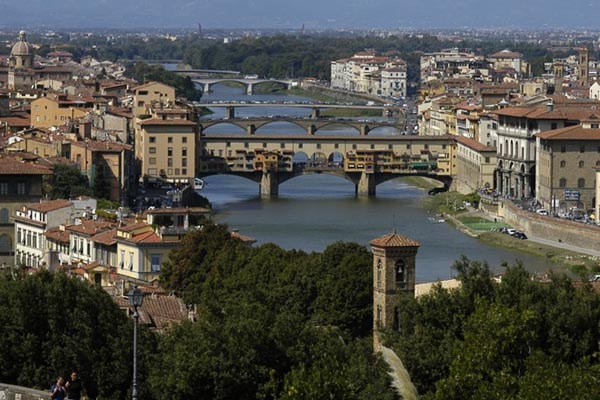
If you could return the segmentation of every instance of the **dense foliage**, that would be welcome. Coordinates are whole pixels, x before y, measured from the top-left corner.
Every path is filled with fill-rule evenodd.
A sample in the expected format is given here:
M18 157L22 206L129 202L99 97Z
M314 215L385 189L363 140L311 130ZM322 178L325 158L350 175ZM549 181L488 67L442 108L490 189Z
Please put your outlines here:
M321 254L284 250L272 244L252 248L231 237L224 226L206 225L203 230L188 235L181 247L174 251L161 273L162 284L183 295L185 299L198 305L199 322L179 326L162 337L156 368L148 381L158 398L174 397L179 398L198 397L216 399L321 399L338 398L349 399L394 398L384 364L372 354L371 329L371 256L364 247L346 243L333 243Z
M586 399L600 398L600 365L598 361L600 334L600 297L586 284L578 290L567 277L553 276L551 282L543 283L530 280L529 275L520 265L508 268L501 283L495 283L486 265L463 259L454 264L463 283L461 290L449 291L438 288L431 294L417 299L405 298L399 306L401 325L400 332L388 332L387 340L400 356L410 373L413 381L424 399L448 400L453 399L559 399L569 398Z
M63 163L54 164L53 170L53 174L44 177L44 193L52 199L67 199L82 195L90 195L92 194L87 177L83 175L76 165Z
M59 374L66 376L74 369L78 370L90 398L109 399L125 398L130 387L131 375L131 321L113 302L103 290L64 275L42 272L14 280L8 275L0 277L0 324L2 328L0 338L0 381L48 390Z

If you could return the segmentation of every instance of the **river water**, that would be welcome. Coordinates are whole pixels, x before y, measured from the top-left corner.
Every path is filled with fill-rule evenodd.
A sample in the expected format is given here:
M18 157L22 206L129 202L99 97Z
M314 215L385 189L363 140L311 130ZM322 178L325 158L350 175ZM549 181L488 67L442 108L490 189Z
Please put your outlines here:
M371 240L390 232L395 228L398 233L411 237L421 243L417 258L417 282L423 282L453 277L452 263L463 255L473 260L487 261L494 272L502 272L501 262L505 261L511 264L519 260L531 271L537 272L556 267L544 259L532 256L526 253L488 246L464 234L447 224L431 222L428 218L432 216L423 209L422 203L427 194L425 190L412 186L400 179L391 180L377 186L377 197L368 199L354 197L354 184L338 177L321 174L302 176L283 183L279 189L279 197L275 199L260 199L258 185L251 181L232 176L218 175L204 178L206 185L201 194L208 198L216 212L215 220L240 230L241 234L254 237L258 244L273 242L287 249L297 248L307 251L322 251L327 245L336 241L350 241L365 245ZM216 85L212 93L203 95L205 101L233 100L242 101L310 101L298 96L274 95L257 95L247 96L242 88ZM251 117L271 113L275 115L286 115L311 111L279 107L257 108L236 109L236 114ZM215 132L224 132L239 133L229 125L222 125ZM210 118L221 115L224 110L216 108Z

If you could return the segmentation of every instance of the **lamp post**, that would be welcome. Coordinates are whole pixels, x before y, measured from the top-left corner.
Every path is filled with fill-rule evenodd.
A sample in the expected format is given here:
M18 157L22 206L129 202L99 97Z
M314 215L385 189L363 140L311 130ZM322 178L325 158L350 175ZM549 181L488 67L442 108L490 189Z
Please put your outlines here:
M130 305L134 308L134 312L133 316L134 320L133 352L133 369L132 392L132 399L137 400L137 381L136 377L137 373L137 330L139 314L138 313L138 308L142 306L143 300L143 294L141 290L136 286L128 293Z

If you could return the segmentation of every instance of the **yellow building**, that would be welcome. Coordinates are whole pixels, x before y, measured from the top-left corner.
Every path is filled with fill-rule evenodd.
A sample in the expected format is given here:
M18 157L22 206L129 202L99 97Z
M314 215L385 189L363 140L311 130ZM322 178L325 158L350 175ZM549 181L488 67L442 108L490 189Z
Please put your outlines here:
M59 95L55 100L48 97L39 98L31 102L31 125L36 128L47 128L53 126L58 126L63 125L69 121L84 117L88 111L88 103L77 100L71 100L63 95Z
M197 126L195 122L182 119L165 120L155 118L140 121L136 130L135 151L135 157L141 165L141 175L146 178L158 178L177 183L186 182L191 178L195 178L196 160L196 144Z
M151 82L133 88L133 105L132 110L135 117L148 114L148 108L159 104L165 106L175 104L175 88L158 82Z
M162 264L168 257L169 252L178 245L183 235L167 236L153 230L152 226L144 222L139 222L117 228L117 273L135 279L149 282L158 278Z

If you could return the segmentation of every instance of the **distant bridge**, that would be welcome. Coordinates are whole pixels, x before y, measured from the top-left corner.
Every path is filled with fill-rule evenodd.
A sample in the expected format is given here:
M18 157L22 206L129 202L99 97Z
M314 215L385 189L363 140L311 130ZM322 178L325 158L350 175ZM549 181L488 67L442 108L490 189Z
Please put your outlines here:
M209 127L222 124L231 124L239 127L245 131L248 135L254 135L257 129L272 123L281 122L286 122L291 123L304 129L308 135L313 135L321 129L334 126L347 126L356 129L360 135L367 135L372 130L381 127L391 127L397 130L398 134L402 133L406 128L404 123L401 124L394 122L358 121L349 119L323 118L300 118L288 117L262 118L241 118L219 119L212 120L208 119L200 119L198 125L201 133L205 131Z
M204 103L198 102L194 103L194 107L222 107L226 108L226 118L230 119L235 118L235 108L254 107L279 107L302 108L312 108L311 118L315 119L320 117L320 110L325 109L336 109L377 110L382 110L382 117L390 117L405 113L400 107L388 105L355 105L337 104L315 103L266 102L260 102L228 102L224 103L214 102L208 102Z
M277 196L279 184L300 175L311 174L329 174L341 177L355 183L355 193L360 196L375 196L376 186L380 183L403 176L427 176L443 182L445 186L450 187L456 168L453 162L456 151L456 144L453 138L447 135L441 136L360 136L356 135L332 136L286 135L205 134L200 137L199 153L200 157L196 173L201 177L218 174L229 174L244 177L260 184L261 197Z
M295 81L291 80L271 79L257 79L235 78L205 78L203 79L193 79L192 78L193 82L201 84L205 93L210 92L212 85L220 83L229 82L236 82L241 84L245 86L247 95L252 95L254 86L261 84L267 83L276 83L282 85L287 89L291 87Z

